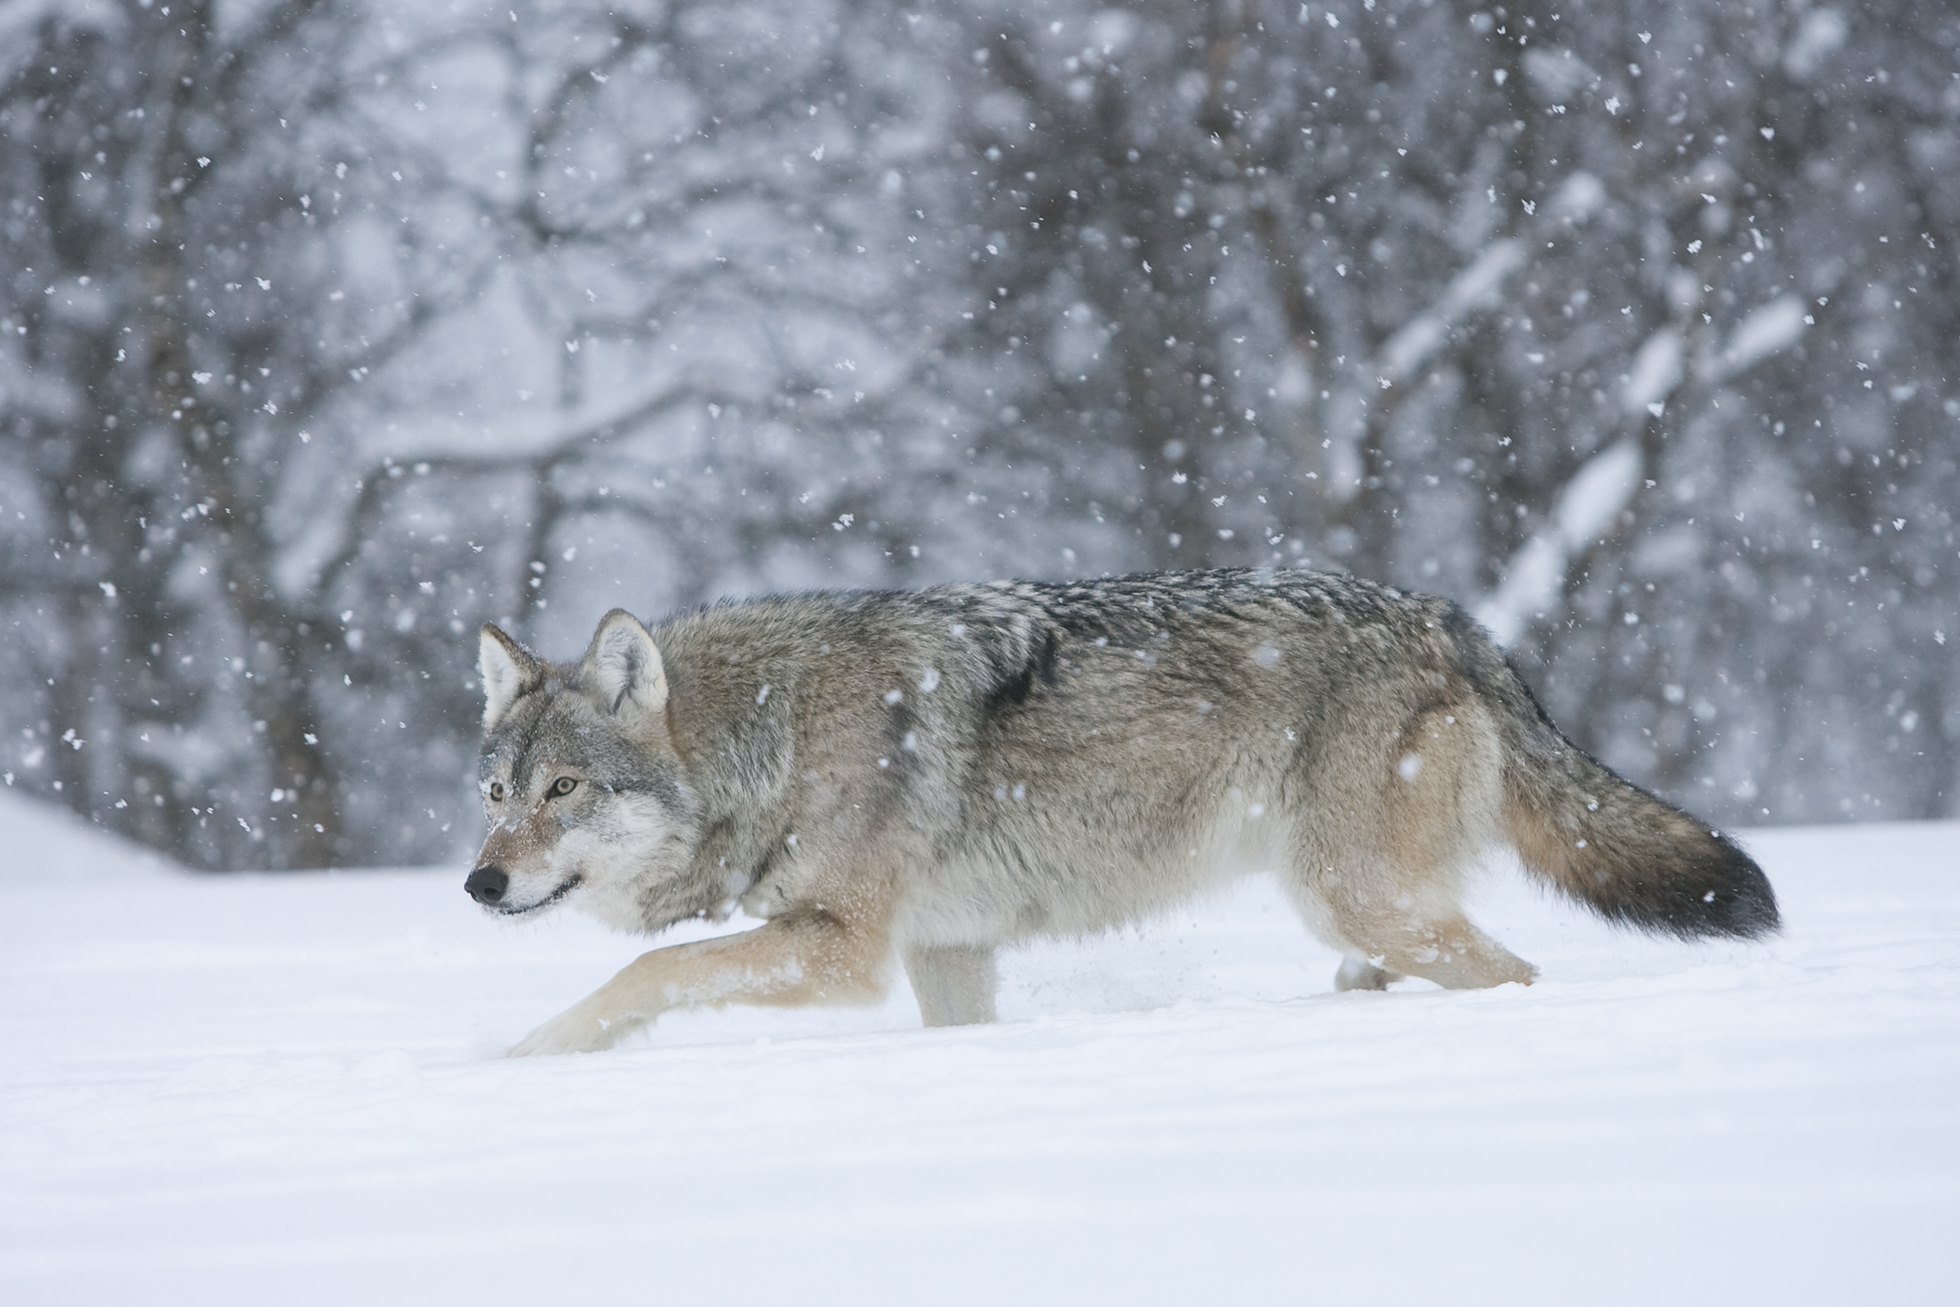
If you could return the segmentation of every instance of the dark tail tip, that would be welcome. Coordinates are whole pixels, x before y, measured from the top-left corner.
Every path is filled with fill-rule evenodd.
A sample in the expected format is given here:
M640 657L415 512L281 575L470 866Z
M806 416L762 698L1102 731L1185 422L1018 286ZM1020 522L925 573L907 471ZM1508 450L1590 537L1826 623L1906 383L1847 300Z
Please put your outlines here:
M1717 893L1719 933L1744 938L1754 938L1778 932L1782 924L1779 907L1768 878L1755 861L1725 837L1718 837L1728 852L1727 889Z
M1638 924L1687 938L1715 936L1751 939L1777 932L1782 923L1773 889L1759 865L1728 837L1713 832L1701 848L1693 850L1664 877L1647 881L1630 897L1628 918Z

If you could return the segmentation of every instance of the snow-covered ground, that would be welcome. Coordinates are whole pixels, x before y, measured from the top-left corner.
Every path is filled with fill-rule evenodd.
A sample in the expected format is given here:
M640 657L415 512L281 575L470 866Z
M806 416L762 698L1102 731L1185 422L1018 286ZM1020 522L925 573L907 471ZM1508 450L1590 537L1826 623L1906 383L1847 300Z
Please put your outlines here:
M0 1303L1081 1302L1854 1303L1951 1301L1960 1272L1960 825L1777 830L1748 835L1783 897L1789 929L1768 946L1674 944L1616 932L1499 874L1479 919L1544 972L1535 988L1458 995L1412 984L1386 995L1330 993L1334 962L1260 882L1140 932L1029 949L1008 960L999 1026L923 1032L904 993L875 1011L693 1015L611 1054L511 1063L498 1050L605 978L637 949L570 913L517 927L488 920L464 898L461 870L191 879L0 793Z

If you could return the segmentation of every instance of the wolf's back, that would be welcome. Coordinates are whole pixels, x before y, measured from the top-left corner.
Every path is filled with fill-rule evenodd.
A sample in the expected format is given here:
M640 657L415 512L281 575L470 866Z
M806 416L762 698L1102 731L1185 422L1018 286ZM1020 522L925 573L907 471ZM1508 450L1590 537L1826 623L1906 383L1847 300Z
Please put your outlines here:
M1609 920L1679 937L1756 937L1776 931L1781 922L1773 890L1761 869L1735 842L1702 821L1617 775L1566 738L1549 719L1516 671L1482 632L1474 632L1465 651L1484 693L1498 701L1503 754L1502 827L1529 871Z

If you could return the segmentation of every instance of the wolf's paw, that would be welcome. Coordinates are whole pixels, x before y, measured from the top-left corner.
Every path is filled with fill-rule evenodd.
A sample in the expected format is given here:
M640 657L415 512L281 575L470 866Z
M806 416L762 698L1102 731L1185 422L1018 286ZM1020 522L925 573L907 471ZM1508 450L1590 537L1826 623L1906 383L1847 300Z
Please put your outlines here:
M1335 978L1335 989L1340 992L1363 991L1381 991L1403 977L1380 966L1363 957L1348 956L1341 962Z
M508 1056L513 1058L597 1052L611 1047L616 1037L604 1021L573 1009L542 1025L511 1049Z

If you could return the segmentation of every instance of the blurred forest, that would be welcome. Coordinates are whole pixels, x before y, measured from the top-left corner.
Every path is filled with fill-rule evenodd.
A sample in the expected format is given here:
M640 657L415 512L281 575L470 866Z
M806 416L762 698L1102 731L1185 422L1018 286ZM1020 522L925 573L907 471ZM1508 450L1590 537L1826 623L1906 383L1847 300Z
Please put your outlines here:
M569 657L612 603L649 616L730 593L1269 562L1340 568L1467 601L1517 652L1556 719L1612 764L1724 823L1900 818L1960 813L1960 348L1960 10L1917 0L1661 0L1608 4L1339 1L508 0L420 7L373 0L0 0L0 769L6 781L201 868L250 868L452 860L474 845L475 627L496 619L549 653Z

